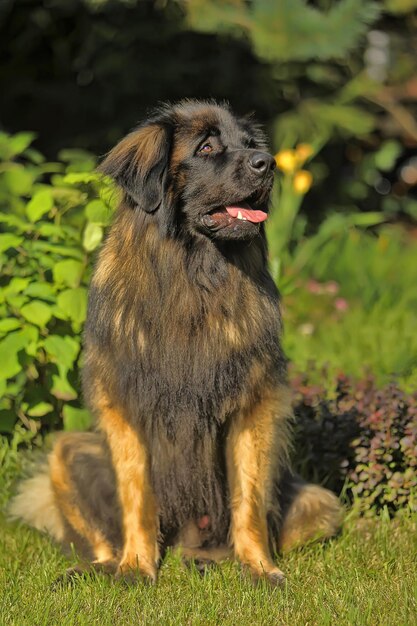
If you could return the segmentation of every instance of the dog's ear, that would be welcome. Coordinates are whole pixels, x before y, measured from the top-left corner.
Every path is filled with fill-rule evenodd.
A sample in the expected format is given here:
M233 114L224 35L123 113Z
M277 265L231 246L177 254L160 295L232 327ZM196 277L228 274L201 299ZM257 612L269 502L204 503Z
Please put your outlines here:
M122 188L129 198L142 209L148 213L154 213L163 203L165 188L165 181L170 155L170 133L168 127L155 121L151 121L126 136L111 150L99 167L99 171L115 180Z

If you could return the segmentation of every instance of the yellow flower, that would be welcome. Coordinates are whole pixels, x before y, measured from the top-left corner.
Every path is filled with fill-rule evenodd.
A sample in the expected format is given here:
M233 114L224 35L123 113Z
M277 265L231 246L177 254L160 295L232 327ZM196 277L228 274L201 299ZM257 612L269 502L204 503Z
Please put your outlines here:
M296 148L296 153L298 162L300 165L304 163L307 159L313 155L314 151L312 146L308 144L302 143L303 144L298 144Z
M286 174L292 174L295 170L297 166L297 156L295 150L286 149L288 150L283 150L279 152L275 155L275 160L278 168L282 170Z
M313 179L312 175L309 171L305 170L300 170L294 175L293 186L296 193L301 194L305 194L310 188L312 184Z

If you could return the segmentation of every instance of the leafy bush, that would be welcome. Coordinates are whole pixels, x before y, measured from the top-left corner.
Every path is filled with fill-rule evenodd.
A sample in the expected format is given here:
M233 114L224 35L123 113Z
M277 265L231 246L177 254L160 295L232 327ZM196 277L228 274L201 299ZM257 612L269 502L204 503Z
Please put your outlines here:
M356 499L361 511L370 513L385 507L391 512L406 506L417 511L417 393L407 394L393 383L379 390L372 375L355 383L348 377L340 375L337 380L334 394L327 394L323 387L309 383L306 376L294 377L293 382L296 402L295 449L297 453L295 464L302 474L325 483L331 488L339 491L345 486L347 495Z
M12 137L2 133L0 139L0 263L2 276L0 286L0 431L11 432L18 417L30 430L37 430L42 423L50 427L58 426L63 418L66 429L87 427L91 416L80 406L79 379L81 329L85 318L91 255L100 243L112 210L113 190L108 181L101 181L92 171L96 160L84 151L64 150L60 154L61 163L49 163L30 146L33 136L29 133L20 133Z

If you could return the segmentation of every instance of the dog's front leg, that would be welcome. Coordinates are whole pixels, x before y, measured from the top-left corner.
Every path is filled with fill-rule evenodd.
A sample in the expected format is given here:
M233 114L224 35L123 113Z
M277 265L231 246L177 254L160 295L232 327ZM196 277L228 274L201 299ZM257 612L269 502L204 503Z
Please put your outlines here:
M267 514L273 507L273 483L279 473L279 466L286 463L288 447L288 417L290 413L290 405L289 394L286 388L282 387L266 393L263 399L250 409L235 416L229 432L227 444L227 470L231 501L231 537L234 547L235 555L241 563L249 568L254 578L264 577L274 584L278 584L284 580L284 575L275 565L270 554L268 534Z
M123 531L124 535L123 553L118 569L119 575L131 577L137 572L152 581L156 581L157 567L159 553L157 540L158 534L158 522L156 502L150 482L149 459L146 445L141 433L127 422L121 411L107 404L101 407L99 422L102 429L106 434L117 479L119 498L122 510Z

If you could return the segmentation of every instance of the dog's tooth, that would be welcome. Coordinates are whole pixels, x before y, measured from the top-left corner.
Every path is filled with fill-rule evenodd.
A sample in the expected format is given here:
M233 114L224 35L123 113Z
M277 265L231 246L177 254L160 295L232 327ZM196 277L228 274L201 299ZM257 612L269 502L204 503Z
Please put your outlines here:
M243 217L241 211L238 211L237 218L241 220L243 219Z

